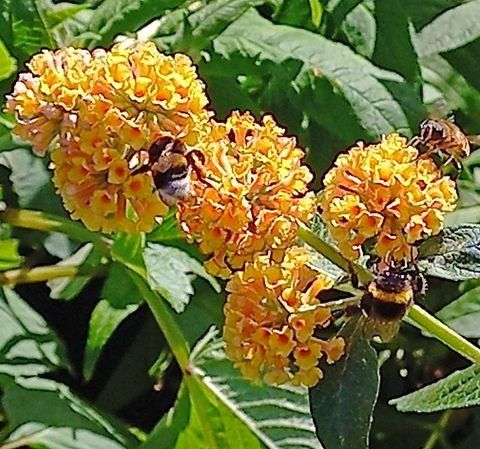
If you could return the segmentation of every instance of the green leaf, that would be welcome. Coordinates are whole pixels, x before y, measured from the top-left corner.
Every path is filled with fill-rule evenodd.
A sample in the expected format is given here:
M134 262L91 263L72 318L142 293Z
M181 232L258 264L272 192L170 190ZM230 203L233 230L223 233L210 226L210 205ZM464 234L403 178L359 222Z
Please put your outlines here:
M265 3L265 0L214 0L198 5L192 13L187 8L180 10L174 11L166 23L162 23L156 33L165 36L160 42L160 47L168 46L177 51L183 51L198 58L199 51L211 45L212 40L222 32L232 23L240 17L252 7ZM174 36L167 36L173 32ZM171 32L165 30L169 28Z
M145 266L143 258L143 252L145 245L145 234L136 234L118 233L116 236L112 246L111 252L113 260L114 260L122 264L136 272L142 276L146 276Z
M94 309L90 320L83 367L84 377L88 380L92 377L97 360L104 346L120 323L138 309L143 300L125 268L117 264L113 264L110 269L110 272L102 290L101 300Z
M5 0L0 3L0 37L13 55L22 61L28 57L44 48L55 48L55 43L49 32L48 28L35 0L24 0L20 1L12 0Z
M480 0L473 0L449 9L437 17L423 28L417 35L415 39L415 47L419 56L423 57L434 54L446 52L462 47L480 37ZM454 26L457 24L461 24L461 26Z
M49 449L90 449L95 447L105 449L132 449L137 447L137 443L128 433L127 429L120 424L108 418L74 395L68 387L49 379L33 378L19 378L15 380L4 377L0 379L4 392L2 403L9 422L10 428L14 429L8 437L5 443L13 445L19 440L23 442L22 446L45 447Z
M470 224L463 225L450 228L446 228L438 235L429 239L419 247L419 266L426 271L428 275L456 281L466 280L476 278L480 278L480 225Z
M146 248L144 258L147 270L148 281L151 288L163 296L171 305L177 313L183 312L190 299L194 292L192 284L193 279L198 275L208 281L215 290L219 292L219 286L215 279L208 274L201 263L184 252L176 248L152 243L148 243Z
M146 237L148 241L153 242L163 242L182 239L182 233L179 227L178 222L174 213L172 213L163 219L162 223L157 227L150 233Z
M71 3L67 2L55 3L51 0L37 0L42 6L43 15L47 26L50 28L54 28L58 26L67 20L75 16L79 12L84 10L88 7L88 3L84 4L79 4Z
M69 301L75 298L83 289L91 279L93 275L84 274L86 275L78 275L72 278L68 277L49 280L46 285L50 288L50 297L53 299ZM97 269L101 265L102 254L95 248L93 244L89 243L82 247L69 257L59 262L57 266L69 266L74 265L79 266L79 270L87 273Z
M53 256L57 257L60 259L65 259L71 256L79 247L78 243L77 243L72 240L66 235L62 233L56 232L50 232L43 241L43 245L46 251Z
M402 77L394 73L379 69L344 45L327 39L315 33L282 25L274 25L251 9L225 30L214 42L214 50L226 58L238 54L245 58L282 64L288 60L300 63L300 69L291 82L306 95L301 95L302 109L308 111L312 118L333 133L343 139L348 128L345 123L349 113L365 132L366 136L377 139L379 135L395 130L410 135L412 126L416 127L422 112L419 100L404 82ZM327 102L320 96L326 88L329 101L333 98L344 102L345 111L340 113L346 117L338 121L338 116L331 113L337 106ZM316 82L323 82L321 89L316 86ZM325 108L324 104L329 104L329 108ZM402 105L400 100L408 104Z
M16 239L7 239L5 240L0 240L0 271L12 269L18 267L21 263L23 259L18 253L18 249L19 241Z
M0 340L0 373L16 376L32 376L46 373L60 366L67 366L62 345L42 317L38 314L18 295L11 289L4 287L0 294Z
M375 49L373 55L373 62L380 66L401 74L412 84L419 84L421 80L418 59L411 40L412 31L409 20L403 8L401 0L391 0L387 1L379 0L375 0L375 17L377 25Z
M325 378L315 387L310 389L310 398L312 415L315 423L318 437L327 449L355 449L368 448L369 434L373 417L373 410L378 396L380 376L376 352L362 336L362 327L359 321L346 330L344 335L347 339L346 355L332 366L325 369Z
M16 60L9 53L3 41L0 38L0 81L9 78L16 70Z
M473 338L480 338L480 287L476 287L449 303L435 315L446 324L457 332L466 337Z
M309 406L307 389L290 386L277 387L255 384L243 378L239 371L235 369L225 355L223 344L220 340L216 339L217 332L212 329L198 342L191 355L191 364L195 369L199 369L202 376L201 380L209 390L215 394L223 404L227 405L230 409L260 440L268 449L294 449L301 448L318 449L322 448L316 437L312 419L309 412Z
M313 25L317 28L319 27L322 19L323 11L323 7L320 1L318 0L309 0L309 3L311 11L311 20Z
M410 18L414 24L416 30L419 30L439 16L445 11L465 2L465 0L423 0L420 2L417 0L402 0L402 4Z
M438 108L437 103L442 107L440 114L435 114L441 116L449 114L453 110L461 110L467 114L473 114L480 111L480 92L474 87L450 64L445 59L438 55L434 55L420 59L423 79L435 90L436 96L430 101L427 97L425 102L431 102L434 106Z
M480 365L476 364L466 369L457 371L445 378L435 383L422 388L404 396L391 400L389 403L396 406L397 410L404 412L428 413L455 408L471 407L480 405L480 391L478 387L480 376Z
M326 7L326 9L331 16L330 20L331 20L333 30L336 30L342 23L345 18L356 6L360 4L364 0L328 0Z
M51 181L51 175L46 166L47 161L34 155L31 150L23 149L17 149L12 151L4 152L0 154L0 165L5 166L11 170L10 178L14 192L18 195L18 203L21 207L34 209L61 215L65 215L64 209ZM28 170L24 169L28 166Z
M341 25L341 29L348 41L358 53L368 58L372 56L375 48L377 24L375 17L371 10L365 4L358 4L345 18Z
M117 34L124 33L133 33L146 23L152 19L161 16L166 10L173 9L182 4L183 0L104 0L96 8L89 25L89 31L98 35L98 37L91 40L89 44L93 46L110 44L113 39Z

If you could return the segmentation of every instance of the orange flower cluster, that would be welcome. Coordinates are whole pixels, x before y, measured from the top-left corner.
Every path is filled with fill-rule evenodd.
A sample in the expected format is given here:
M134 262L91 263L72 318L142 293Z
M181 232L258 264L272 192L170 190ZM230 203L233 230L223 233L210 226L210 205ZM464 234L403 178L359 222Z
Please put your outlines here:
M49 147L53 149L54 182L73 218L82 220L89 229L109 232L119 229L129 232L151 230L155 223L155 217L165 215L168 208L160 199L155 189L151 175L137 170L148 158L146 149L157 139L165 136L178 139L187 144L195 144L199 133L209 118L203 82L198 79L195 67L186 55L177 54L172 57L159 53L153 42L141 42L129 40L113 46L111 50L96 49L92 52L70 48L43 52L34 56L28 65L30 72L21 75L7 101L7 111L15 113L18 122L13 132L31 143L36 153L43 156Z
M316 208L316 200L313 192L307 190L313 174L301 163L305 152L297 146L294 138L287 137L271 116L265 116L260 124L248 113L233 112L225 123L212 122L197 145L205 157L204 175L193 180L192 196L179 204L179 221L188 238L198 243L202 252L212 257L206 262L207 269L213 274L225 278L231 275L232 271L241 269L257 254L272 250L275 258L281 258L285 249L295 242L299 221L308 222Z
M398 260L410 258L414 243L438 233L443 227L445 213L453 210L458 200L454 181L444 175L431 158L419 155L417 149L408 145L407 140L396 133L383 138L380 143L366 146L361 142L337 158L335 165L326 175L324 179L325 188L321 197L322 216L343 254L352 259L358 258L361 253L362 244L373 238L375 242L374 250L377 256L387 259L392 258Z
M294 384L310 387L314 385L324 376L319 366L319 361L324 357L328 364L336 362L343 354L345 342L341 337L335 337L327 341L314 336L315 331L329 325L331 320L330 310L326 308L315 308L320 302L316 295L333 286L333 281L309 267L310 257L306 250L300 247L290 247L279 262L273 261L269 254L255 255L253 261L246 263L244 270L235 273L226 286L229 294L225 308L225 319L224 336L228 354L245 377L255 380L262 380L268 383L280 384L290 381Z

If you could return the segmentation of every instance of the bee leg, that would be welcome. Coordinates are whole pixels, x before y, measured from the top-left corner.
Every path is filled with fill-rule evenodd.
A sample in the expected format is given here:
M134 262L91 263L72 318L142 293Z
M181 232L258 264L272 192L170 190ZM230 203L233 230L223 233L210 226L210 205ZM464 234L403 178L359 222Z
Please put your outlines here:
M148 172L150 169L149 165L147 164L138 168L132 172L131 171L131 176L139 174Z
M410 146L417 147L421 142L421 138L419 136L415 135L409 141L407 145Z

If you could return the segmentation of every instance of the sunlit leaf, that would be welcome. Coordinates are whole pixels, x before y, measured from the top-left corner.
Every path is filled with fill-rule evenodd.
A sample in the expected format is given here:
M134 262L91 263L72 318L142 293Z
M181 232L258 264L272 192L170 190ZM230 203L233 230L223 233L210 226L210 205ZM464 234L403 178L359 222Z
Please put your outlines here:
M192 352L192 363L194 367L201 370L202 382L253 432L268 449L295 449L299 448L318 449L322 448L316 437L312 419L309 412L308 394L306 389L298 387L286 386L280 388L264 385L256 385L243 378L239 371L233 368L232 364L225 356L223 343L215 338L216 332L212 329L197 345Z
M215 290L219 290L218 284L214 278L208 274L200 262L179 249L152 243L148 243L144 255L148 278L151 288L161 294L172 306L176 312L181 313L185 308L194 292L192 282L196 276L200 276L209 282Z
M480 365L476 364L466 369L457 371L445 378L433 384L429 385L402 397L391 400L390 404L395 405L397 409L402 412L416 412L429 413L447 409L469 407L480 405L480 391L478 387L480 379Z
M45 373L61 366L66 366L63 349L61 344L53 332L49 329L45 320L26 303L22 298L9 288L4 288L0 293L0 339L0 372L14 376L31 376Z
M415 47L419 56L423 57L434 54L446 52L463 46L477 39L480 35L480 0L473 0L459 5L446 11L424 27L417 35L415 39ZM461 22L462 26L452 26L452 24L460 24Z
M475 278L480 278L480 225L470 224L463 225L444 229L439 235L431 238L421 245L419 253L420 260L419 264L426 272L429 275L457 281Z
M120 424L106 417L73 394L67 386L48 379L34 378L21 378L14 380L5 376L0 378L4 393L2 399L2 403L12 431L6 440L6 444L14 444L19 440L25 445L37 447L46 447L50 449L91 449L95 447L105 449L132 449L137 447L137 442L128 434L127 429Z

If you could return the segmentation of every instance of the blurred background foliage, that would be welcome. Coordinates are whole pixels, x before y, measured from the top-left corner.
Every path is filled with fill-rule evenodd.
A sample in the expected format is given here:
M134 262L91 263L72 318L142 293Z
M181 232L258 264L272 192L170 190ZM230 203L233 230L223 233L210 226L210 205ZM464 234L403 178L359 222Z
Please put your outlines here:
M395 131L411 137L425 118L453 116L467 133L480 133L480 0L429 0L105 0L58 2L50 0L0 0L0 94L7 94L30 56L44 48L109 46L118 34L153 40L165 52L185 52L195 59L217 116L223 119L232 109L251 110L257 117L271 112L308 152L308 162L316 172L315 188L338 153L358 140L375 141L384 133ZM137 287L120 264L107 264L98 249L73 241L60 232L44 233L1 226L0 269L70 262L82 265L82 276L3 290L0 305L0 382L2 393L0 448L32 447L54 449L180 448L289 449L321 447L315 439L304 392L247 385L207 340L194 354L197 365L208 374L209 389L190 385L187 395L182 374ZM480 412L475 408L420 415L404 414L387 405L389 399L400 396L468 365L463 359L406 324L393 343L379 346L382 379L380 397L374 417L370 447L395 449L407 447L475 449L480 445ZM10 135L11 118L0 115L0 178L7 206L34 209L67 217L55 193L46 163ZM432 279L424 307L435 312L460 295L465 307L441 311L441 316L460 333L472 339L480 338L479 282L456 283ZM186 273L169 301L181 311L192 295L190 274L199 253L183 241L171 216L146 239L171 250L156 261L161 270ZM168 318L178 323L190 347L213 325L221 328L223 296L201 279L193 281L194 294L184 313ZM474 152L459 180L461 207L447 218L449 224L480 222L480 156ZM135 237L117 236L117 260L134 264ZM350 422L341 423L347 436Z

